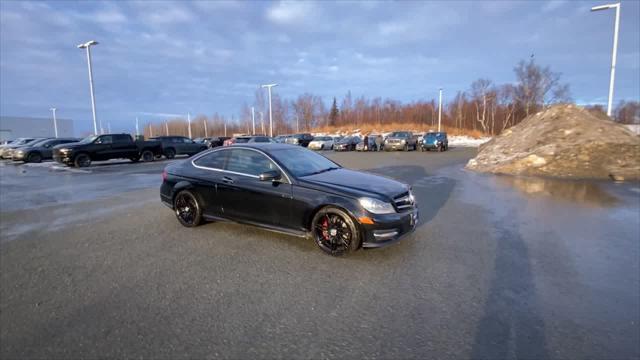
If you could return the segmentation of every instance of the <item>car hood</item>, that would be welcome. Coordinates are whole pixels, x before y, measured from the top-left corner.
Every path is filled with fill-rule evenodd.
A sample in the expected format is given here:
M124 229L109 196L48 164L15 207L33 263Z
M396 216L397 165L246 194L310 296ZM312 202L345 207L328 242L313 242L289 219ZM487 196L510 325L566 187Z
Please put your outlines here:
M320 190L328 188L338 192L356 197L365 196L373 196L388 201L392 201L393 197L409 190L408 185L390 178L369 173L341 168L323 173L297 178L302 184L313 187Z
M87 144L82 144L78 142L74 142L76 143L69 143L57 145L52 148L54 149L58 149L67 148L71 149Z

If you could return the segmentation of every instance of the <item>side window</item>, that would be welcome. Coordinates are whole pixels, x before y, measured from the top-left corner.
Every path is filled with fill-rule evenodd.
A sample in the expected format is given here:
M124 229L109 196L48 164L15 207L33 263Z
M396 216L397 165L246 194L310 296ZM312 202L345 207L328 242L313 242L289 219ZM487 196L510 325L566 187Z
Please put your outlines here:
M131 138L127 135L114 135L113 138L114 142L117 143L127 143L131 142Z
M269 142L269 139L266 137L256 137L254 141L254 142L259 143L264 143Z
M112 136L108 135L104 136L100 136L97 140L96 143L99 144L112 144L113 142Z
M276 165L264 155L256 151L243 149L231 149L226 168L226 170L246 174L257 176L264 172L278 169Z
M193 143L193 141L191 139L187 138L182 138L182 141L185 143Z
M201 157L195 160L194 163L199 166L216 169L223 169L226 157L229 152L228 150L222 150L218 151L212 152Z

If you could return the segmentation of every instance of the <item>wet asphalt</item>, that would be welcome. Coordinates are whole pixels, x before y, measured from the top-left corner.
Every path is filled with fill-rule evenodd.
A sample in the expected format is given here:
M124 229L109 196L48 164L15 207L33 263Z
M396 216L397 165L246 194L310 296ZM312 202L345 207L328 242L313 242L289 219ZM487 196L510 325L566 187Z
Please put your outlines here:
M371 358L536 358L581 358L616 359L640 357L640 185L517 178L475 174L463 170L464 163L476 153L474 148L454 148L444 153L326 153L345 166L384 174L412 184L419 203L422 221L414 233L392 247L357 252L345 258L332 258L321 253L311 241L235 224L209 223L191 230L181 227L170 210L159 203L160 172L168 162L107 164L79 172L60 169L46 163L34 166L0 164L0 357L5 358Z

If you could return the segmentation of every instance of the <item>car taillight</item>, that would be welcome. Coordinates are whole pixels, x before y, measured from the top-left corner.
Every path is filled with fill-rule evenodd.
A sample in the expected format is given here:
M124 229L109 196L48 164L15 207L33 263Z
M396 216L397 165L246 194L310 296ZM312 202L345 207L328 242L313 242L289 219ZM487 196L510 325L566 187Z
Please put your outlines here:
M167 180L168 175L166 170L163 170L162 175L162 180L165 181Z

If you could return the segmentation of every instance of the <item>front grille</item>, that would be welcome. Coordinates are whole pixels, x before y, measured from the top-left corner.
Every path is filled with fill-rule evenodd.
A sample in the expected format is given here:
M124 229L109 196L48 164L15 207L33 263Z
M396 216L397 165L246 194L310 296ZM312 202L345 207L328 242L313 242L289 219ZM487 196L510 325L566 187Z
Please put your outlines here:
M398 194L400 195L394 197L394 203L396 207L399 212L409 211L409 210L413 209L414 205L414 203L411 198L410 193L411 192L405 192L401 194Z
M397 144L401 143L402 140L398 139L389 139L388 138L387 143L392 144Z

